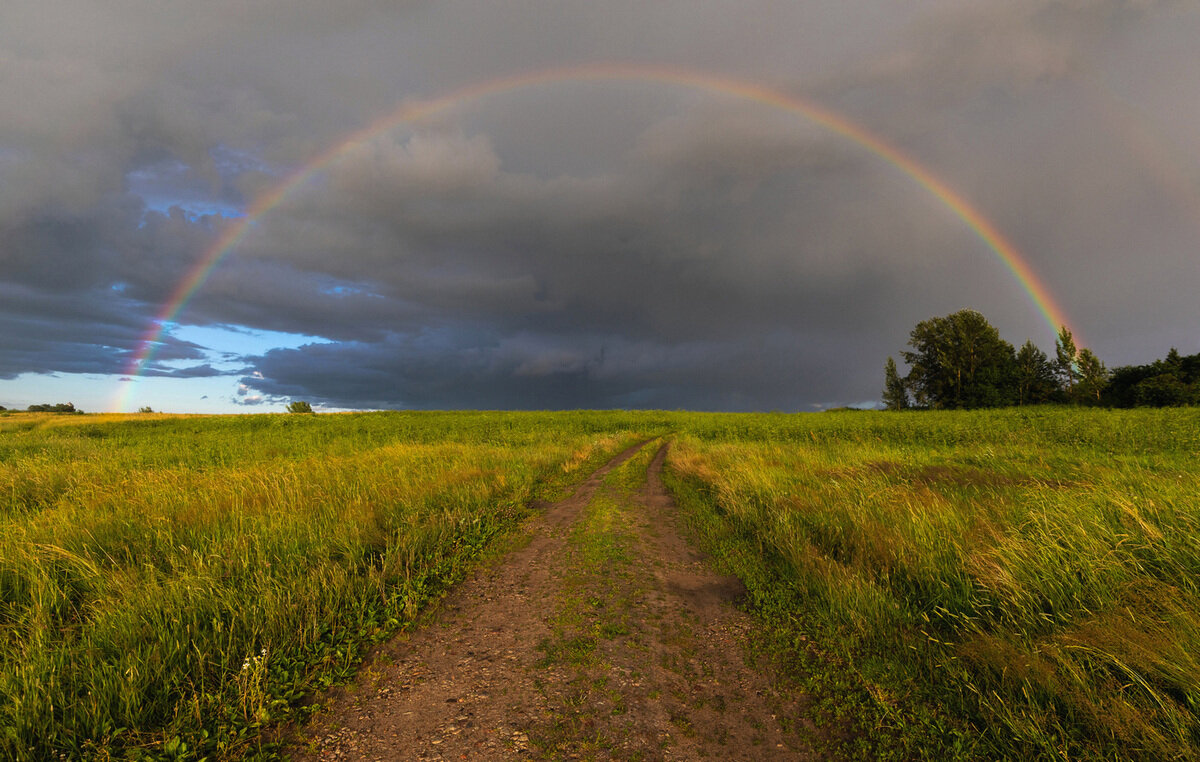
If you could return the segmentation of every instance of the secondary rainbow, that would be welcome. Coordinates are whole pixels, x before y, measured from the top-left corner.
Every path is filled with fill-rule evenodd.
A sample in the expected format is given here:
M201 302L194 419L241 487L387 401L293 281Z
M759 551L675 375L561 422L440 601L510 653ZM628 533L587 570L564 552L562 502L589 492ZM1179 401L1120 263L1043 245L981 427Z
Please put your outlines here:
M978 209L917 161L846 117L812 101L760 84L712 74L657 65L608 63L542 70L495 79L465 87L438 98L403 103L392 112L350 134L275 184L246 210L245 215L229 225L174 290L145 334L125 373L135 378L145 371L169 323L173 322L218 264L234 249L256 221L340 156L377 135L473 99L539 85L568 82L605 81L654 82L720 93L792 112L853 141L902 171L945 205L995 253L1021 285L1053 333L1070 323L1048 288L1017 249ZM134 384L125 383L116 410L125 410Z

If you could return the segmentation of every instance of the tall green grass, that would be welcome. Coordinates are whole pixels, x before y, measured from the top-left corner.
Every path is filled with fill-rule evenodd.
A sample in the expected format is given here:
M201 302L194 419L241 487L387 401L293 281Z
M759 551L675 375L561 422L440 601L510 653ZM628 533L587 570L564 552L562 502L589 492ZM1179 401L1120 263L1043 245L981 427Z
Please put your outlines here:
M71 417L16 415L0 419L0 758L235 757L262 752L256 729L293 714L302 696L348 676L366 646L411 621L419 609L460 576L492 538L523 517L534 498L552 498L625 445L662 429L662 417L645 414L380 413L356 415L219 417L113 416Z
M882 713L903 724L903 706L925 706L926 730L900 729L938 747L909 748L912 755L1082 759L1192 759L1200 745L1200 410L1102 411L1039 408L984 412L844 413L809 416L692 416L670 452L671 483L708 548L748 582L753 605L792 642L810 644L861 678Z
M876 720L898 743L865 748L933 758L1189 759L1200 743L1200 410L1109 411L1036 408L986 412L745 415L638 413L453 413L222 417L9 415L0 417L0 758L233 758L264 753L259 728L295 715L301 698L350 675L368 644L408 624L538 499L551 499L631 441L674 430L668 478L700 540L749 587L751 604L786 651L811 653L861 685Z

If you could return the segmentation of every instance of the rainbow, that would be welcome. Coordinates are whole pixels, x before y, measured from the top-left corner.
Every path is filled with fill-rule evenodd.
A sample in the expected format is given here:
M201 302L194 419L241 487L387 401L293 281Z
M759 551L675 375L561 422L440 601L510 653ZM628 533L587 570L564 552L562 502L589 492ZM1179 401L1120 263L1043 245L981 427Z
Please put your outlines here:
M343 154L382 133L477 98L552 83L623 81L659 83L724 94L794 113L852 141L896 167L940 201L973 231L1000 259L1022 287L1053 332L1070 324L1062 308L1016 247L973 205L914 159L842 115L809 100L756 83L696 71L649 64L602 63L550 69L499 78L464 87L437 98L402 103L399 107L340 140L288 175L255 200L242 217L229 224L170 295L142 339L125 372L135 381L146 369L167 328L206 281L216 266L239 244L256 221ZM115 406L118 412L126 409L136 383L124 383Z

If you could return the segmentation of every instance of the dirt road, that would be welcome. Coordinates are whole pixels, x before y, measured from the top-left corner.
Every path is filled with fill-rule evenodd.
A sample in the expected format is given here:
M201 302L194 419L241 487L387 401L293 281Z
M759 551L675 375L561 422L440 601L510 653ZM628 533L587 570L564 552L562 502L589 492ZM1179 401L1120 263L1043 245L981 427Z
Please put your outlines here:
M747 760L816 758L811 745L817 733L805 719L805 696L789 694L747 663L743 644L752 622L732 605L742 589L738 580L713 573L680 536L674 504L659 478L667 446L656 443L627 450L592 475L570 498L555 504L528 525L529 542L473 575L447 597L434 621L384 646L362 671L356 684L339 694L331 707L300 733L290 753L298 760L514 760L518 759Z

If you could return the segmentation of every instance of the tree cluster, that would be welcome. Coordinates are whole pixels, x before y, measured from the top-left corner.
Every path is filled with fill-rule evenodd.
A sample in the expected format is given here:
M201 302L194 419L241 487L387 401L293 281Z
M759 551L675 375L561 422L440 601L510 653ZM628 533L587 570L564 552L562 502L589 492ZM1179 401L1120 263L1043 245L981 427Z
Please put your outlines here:
M1104 395L1106 403L1116 407L1152 406L1157 407L1193 405L1200 404L1200 353L1183 357L1173 347L1164 358L1148 365L1120 367L1113 371Z
M907 350L899 353L911 369L905 377L900 376L893 358L889 357L885 367L884 403L887 408L962 409L1046 403L1104 404L1111 377L1107 368L1090 349L1076 347L1072 334L1065 326L1059 331L1053 360L1028 339L1018 351L976 310L964 309L947 316L921 321L911 332Z
M77 414L82 414L84 411L75 408L74 404L69 402L68 403L48 404L40 404L30 405L27 409L28 412L44 412Z

